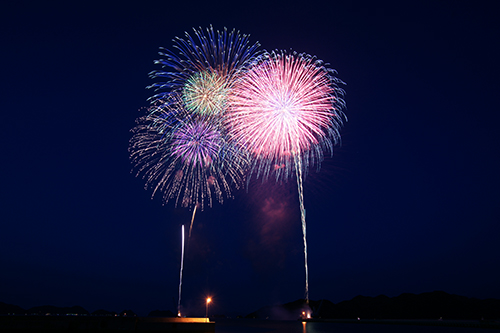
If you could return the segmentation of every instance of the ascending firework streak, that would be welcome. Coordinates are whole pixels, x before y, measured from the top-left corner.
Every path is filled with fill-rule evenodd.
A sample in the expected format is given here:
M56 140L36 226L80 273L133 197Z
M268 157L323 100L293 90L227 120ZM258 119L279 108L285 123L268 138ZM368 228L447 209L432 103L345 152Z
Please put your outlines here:
M292 175L294 170L297 178L303 235L306 279L305 298L309 300L305 209L303 199L303 180L309 165L317 164L318 169L326 151L333 155L333 147L340 138L339 129L343 122L342 108L346 105L342 99L344 91L337 86L344 83L334 76L334 71L325 67L322 62L307 54L273 52L259 59L234 86L228 98L229 109L224 120L229 128L230 140L242 142L253 156L251 171L265 180L273 171L276 180L285 179Z
M179 288L178 307L178 317L182 316L181 315L181 299L182 281L183 271L184 251L184 239L185 241L184 232L184 225L182 225L182 246L181 257L180 276Z
M298 190L299 194L299 205L301 213L301 220L303 236L304 252L305 279L305 298L307 303L309 303L309 295L308 272L308 263L307 248L306 225L306 212L303 201L302 168L301 159L294 155L294 160L296 173Z
M191 236L192 229L195 216L197 207L197 205L195 205L194 208L191 221L188 237L190 238Z

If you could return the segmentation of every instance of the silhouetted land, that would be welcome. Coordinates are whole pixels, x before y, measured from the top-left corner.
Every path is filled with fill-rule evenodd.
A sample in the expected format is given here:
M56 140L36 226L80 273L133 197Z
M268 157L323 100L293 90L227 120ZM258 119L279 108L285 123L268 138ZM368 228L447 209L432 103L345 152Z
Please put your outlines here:
M133 317L137 316L133 310L127 309L120 312L119 314L113 311L109 311L102 309L100 309L90 313L87 310L80 306L66 307L58 307L50 305L38 306L27 309L24 309L16 305L0 302L0 315L43 315L45 316L50 315L69 316L73 315L78 316L96 316L113 317L117 316L126 317ZM149 313L147 317L175 317L175 314L168 310L164 311L160 310L154 310Z
M435 291L430 293L414 294L406 293L392 298L382 295L374 297L357 296L350 300L335 304L328 300L310 301L308 306L303 299L281 305L267 306L247 315L246 318L286 320L297 320L301 315L302 311L311 311L312 318L331 319L396 319L408 319L413 320L430 319L435 320L439 319L448 320L500 320L500 299L484 299L484 300L449 294L442 291ZM132 310L123 310L120 314L102 309L90 313L80 306L67 307L45 306L39 306L28 309L24 309L19 306L0 302L0 315L61 315L131 317L137 316ZM149 313L148 317L175 317L174 312L155 310ZM211 317L225 317L222 315L214 316Z
M303 311L311 310L313 318L332 319L410 319L414 320L419 319L490 320L500 320L500 299L487 299L483 300L450 294L442 291L435 291L430 293L415 294L405 293L393 298L383 295L373 297L357 296L348 301L343 301L335 304L327 300L310 301L308 306L303 299L281 305L264 307L246 316L247 318L272 319L298 319Z

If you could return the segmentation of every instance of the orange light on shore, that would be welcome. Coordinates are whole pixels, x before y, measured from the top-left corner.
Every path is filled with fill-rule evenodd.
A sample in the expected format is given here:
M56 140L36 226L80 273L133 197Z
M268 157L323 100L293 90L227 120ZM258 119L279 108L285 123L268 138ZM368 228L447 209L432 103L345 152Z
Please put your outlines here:
M207 322L209 321L208 316L208 308L210 301L211 303L211 299L209 296L206 300L206 316Z
M307 311L302 311L302 313L301 318L304 319L311 319L311 313L309 311L305 312Z

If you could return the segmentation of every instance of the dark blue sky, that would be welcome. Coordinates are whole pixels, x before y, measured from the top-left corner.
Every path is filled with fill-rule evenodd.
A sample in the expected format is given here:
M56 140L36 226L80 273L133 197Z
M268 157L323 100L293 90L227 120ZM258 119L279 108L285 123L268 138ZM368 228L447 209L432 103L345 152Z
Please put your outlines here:
M127 308L144 315L155 309L176 309L180 259L180 227L190 222L191 212L150 199L151 192L143 189L143 181L133 176L127 150L130 130L151 92L146 90L159 46L171 48L171 39L195 27L236 28L262 44L261 49L291 49L312 54L332 65L345 83L348 121L342 130L342 145L325 161L319 174L312 171L305 182L311 299L325 298L337 303L360 294L368 296L426 292L436 290L478 298L500 298L500 194L499 67L500 11L497 1L373 1L332 1L235 3L194 2L78 3L18 2L0 5L1 112L0 135L2 162L0 168L0 300L27 308L47 304L59 306L81 305L90 311L102 308L117 312ZM248 313L262 306L291 301L304 297L303 246L295 179L283 185L255 182L229 200L197 215L186 255L182 303L188 313L200 314L206 294L214 297L213 313Z

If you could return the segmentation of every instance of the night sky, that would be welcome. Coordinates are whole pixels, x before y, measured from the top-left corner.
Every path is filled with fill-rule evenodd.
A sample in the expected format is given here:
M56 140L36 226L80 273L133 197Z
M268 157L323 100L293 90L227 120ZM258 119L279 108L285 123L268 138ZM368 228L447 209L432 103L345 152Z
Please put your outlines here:
M500 129L499 85L500 69L500 4L496 1L401 1L209 2L158 1L150 2L39 2L13 1L0 6L1 79L0 164L0 301L27 308L47 304L58 306L80 305L91 312L101 308L118 312L130 308L142 316L155 309L176 311L181 247L181 225L190 223L192 211L162 204L160 195L151 200L151 191L144 190L144 181L133 174L127 150L130 132L152 92L146 89L159 47L172 48L172 39L195 27L235 28L261 44L261 50L286 49L316 55L338 71L338 77L346 82L347 122L341 131L342 141L331 158L326 158L318 174L313 168L304 182L309 256L310 299L338 302L360 295L371 296L440 291L476 298L500 298ZM253 181L231 199L197 214L185 257L182 302L186 314L204 314L204 297L213 296L210 313L247 314L263 306L288 302L304 297L304 259L299 207L295 177L284 183Z

